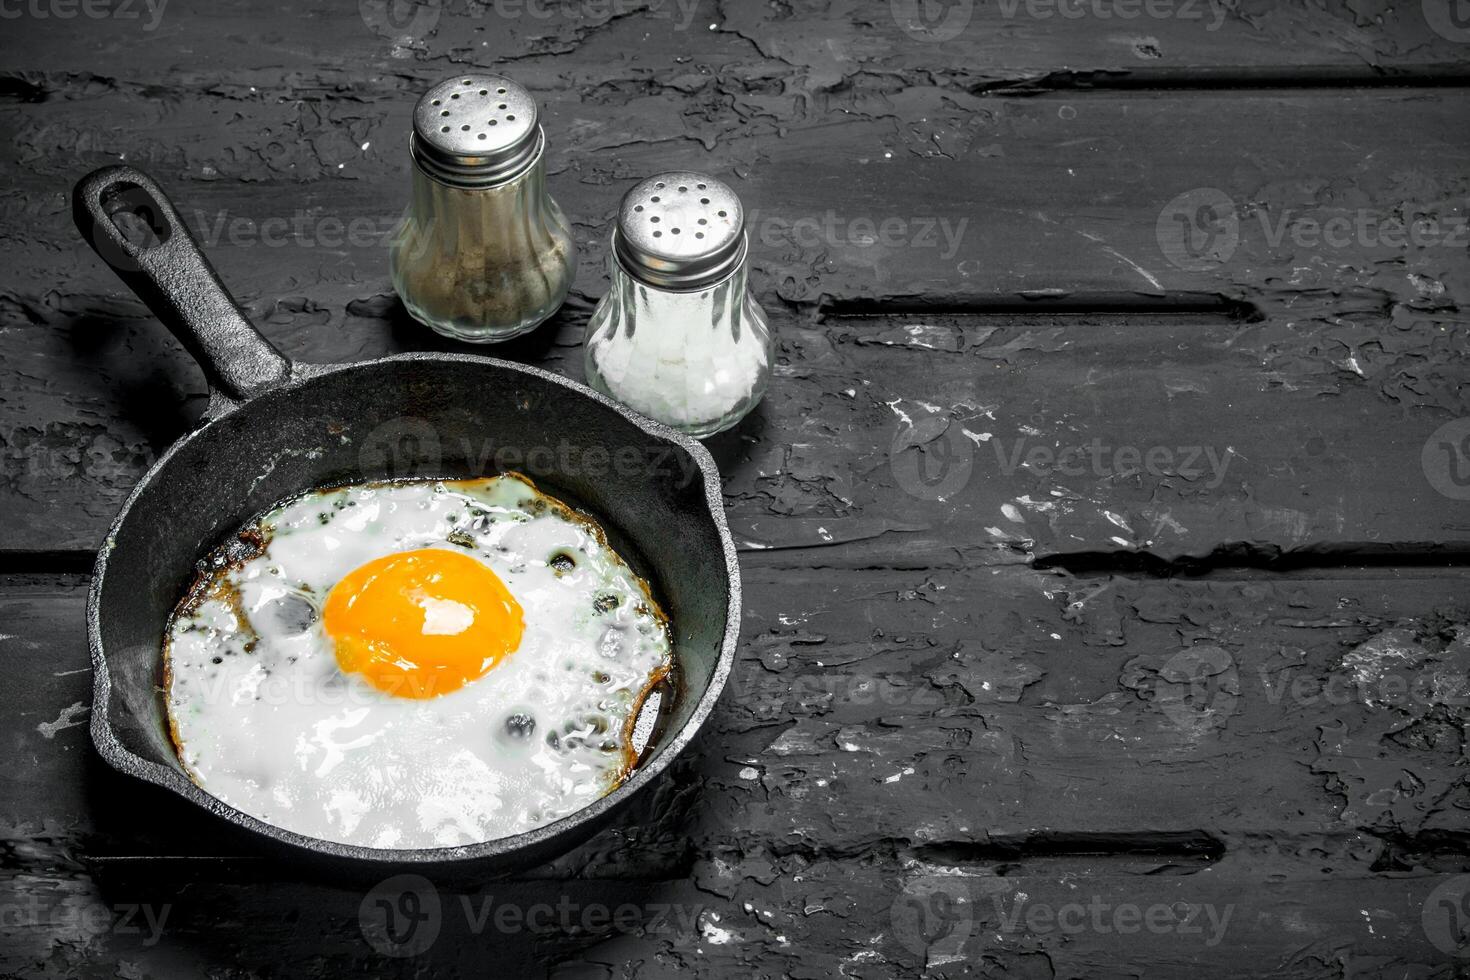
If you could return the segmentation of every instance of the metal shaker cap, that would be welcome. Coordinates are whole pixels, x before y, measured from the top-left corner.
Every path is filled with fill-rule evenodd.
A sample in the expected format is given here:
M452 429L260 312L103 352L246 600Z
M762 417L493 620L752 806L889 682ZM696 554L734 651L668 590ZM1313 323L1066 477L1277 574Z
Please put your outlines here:
M631 276L657 288L685 291L707 288L732 274L744 260L747 251L743 209L738 198L726 184L702 173L675 171L654 175L634 186L623 198L613 236L613 252L622 268Z
M444 183L462 187L485 187L504 182L524 172L536 159L544 142L535 101L525 88L502 76L484 73L459 74L438 84L421 97L414 110L411 152L420 169Z

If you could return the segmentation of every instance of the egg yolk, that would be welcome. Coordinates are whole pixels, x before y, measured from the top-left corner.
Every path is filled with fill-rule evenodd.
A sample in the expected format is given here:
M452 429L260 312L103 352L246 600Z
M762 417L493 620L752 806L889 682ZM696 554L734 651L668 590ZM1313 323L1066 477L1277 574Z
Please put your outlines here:
M441 696L485 675L520 645L524 623L522 609L498 575L479 560L464 553L430 548L388 555L363 564L341 579L329 593L323 611L323 626L334 642L336 659L342 671L356 673L382 691L398 697L424 699Z

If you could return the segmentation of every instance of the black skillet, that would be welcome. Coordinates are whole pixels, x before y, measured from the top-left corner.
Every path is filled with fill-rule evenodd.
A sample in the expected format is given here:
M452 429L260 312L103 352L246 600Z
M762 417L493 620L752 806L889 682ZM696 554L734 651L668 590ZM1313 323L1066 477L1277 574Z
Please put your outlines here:
M578 384L544 371L488 357L420 352L353 364L296 364L288 360L248 322L155 182L139 169L111 165L81 179L73 194L74 221L88 242L199 361L212 393L200 425L171 446L136 486L111 527L97 558L88 602L88 633L95 678L91 734L102 757L123 772L159 785L297 855L317 856L342 870L397 866L492 873L509 872L543 862L586 838L664 770L693 737L716 703L731 667L739 627L740 583L715 464L703 446ZM549 491L597 515L622 553L651 584L671 619L679 680L673 703L635 773L613 793L567 818L518 836L456 847L408 850L378 849L321 841L274 827L212 798L182 771L170 739L163 700L160 643L166 621L203 556L266 507L303 489L402 476L483 477L490 460L509 461Z

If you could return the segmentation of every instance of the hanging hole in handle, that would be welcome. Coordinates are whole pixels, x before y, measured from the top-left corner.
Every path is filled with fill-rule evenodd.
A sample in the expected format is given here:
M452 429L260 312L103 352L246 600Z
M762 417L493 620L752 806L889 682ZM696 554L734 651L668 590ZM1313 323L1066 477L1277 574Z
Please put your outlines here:
M139 249L152 248L167 242L170 236L170 228L161 215L157 206L146 190L134 183L120 182L108 186L103 192L100 199L104 214L127 243Z

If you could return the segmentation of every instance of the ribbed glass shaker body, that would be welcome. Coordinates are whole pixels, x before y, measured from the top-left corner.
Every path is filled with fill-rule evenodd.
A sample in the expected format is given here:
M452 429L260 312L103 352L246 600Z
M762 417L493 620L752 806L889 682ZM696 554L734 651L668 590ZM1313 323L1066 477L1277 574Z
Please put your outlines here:
M413 201L390 244L390 267L394 286L411 315L441 334L475 343L506 340L533 329L558 309L567 295L575 270L575 250L567 220L545 189L544 166L539 160L525 175L497 187L469 189L446 186L415 167L413 173Z
M585 342L585 372L589 384L634 409L700 439L732 427L760 401L768 386L773 358L772 334L764 311L747 292L744 263L724 280L704 290L668 291L650 286L630 276L615 257L610 257L611 288L594 310L588 325Z
M473 343L507 340L533 329L558 309L568 293L575 269L575 248L567 220L546 189L544 137L536 120L536 103L524 89L503 77L479 74L447 80L428 92L416 106L413 138L412 201L390 242L390 270L395 289L411 315L441 334Z

